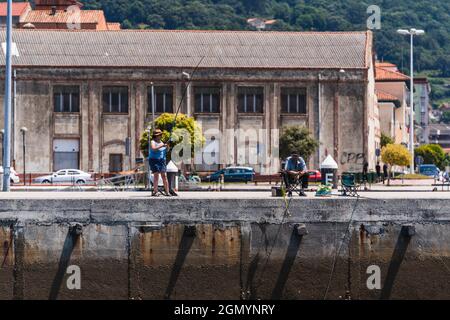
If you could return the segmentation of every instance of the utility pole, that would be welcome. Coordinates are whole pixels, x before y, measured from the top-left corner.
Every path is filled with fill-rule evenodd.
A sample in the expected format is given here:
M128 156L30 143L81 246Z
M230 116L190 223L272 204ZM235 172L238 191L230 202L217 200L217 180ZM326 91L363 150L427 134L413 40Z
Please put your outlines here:
M7 0L7 11L6 34L6 61L5 84L4 116L4 126L5 134L4 132L3 158L4 162L3 166L4 170L3 185L3 191L7 192L10 191L10 182L11 160L11 92L12 64L11 60L12 52L12 0Z

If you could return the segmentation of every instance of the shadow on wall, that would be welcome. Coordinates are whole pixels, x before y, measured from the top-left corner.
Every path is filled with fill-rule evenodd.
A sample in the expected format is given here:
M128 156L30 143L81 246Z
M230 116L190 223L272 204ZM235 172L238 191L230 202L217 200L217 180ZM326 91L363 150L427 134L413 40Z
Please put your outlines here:
M401 264L404 259L405 255L411 239L411 237L408 233L407 227L403 226L398 237L394 251L391 260L387 273L380 297L381 300L386 300L390 299L395 280L399 271Z
M286 254L275 286L271 298L273 300L278 300L282 298L283 292L289 276L292 267L294 263L303 238L303 236L299 235L295 227L292 232Z
M79 234L75 233L72 229L69 229L68 233L67 233L59 261L58 269L54 279L52 283L51 290L49 296L49 300L56 300L59 292L67 269L71 258L71 256L79 238Z
M166 290L164 298L167 300L170 300L173 291L176 285L176 283L184 263L196 236L196 226L185 226L181 240L179 246L174 264L172 268L171 274L169 279L169 283Z

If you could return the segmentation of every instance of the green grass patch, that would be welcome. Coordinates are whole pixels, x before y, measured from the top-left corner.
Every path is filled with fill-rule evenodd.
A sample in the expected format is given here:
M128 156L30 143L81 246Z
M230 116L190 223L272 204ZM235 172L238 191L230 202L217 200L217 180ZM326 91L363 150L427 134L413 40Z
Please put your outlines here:
M433 179L434 178L425 175L417 174L403 174L398 176L397 175L396 179L413 180L431 179Z

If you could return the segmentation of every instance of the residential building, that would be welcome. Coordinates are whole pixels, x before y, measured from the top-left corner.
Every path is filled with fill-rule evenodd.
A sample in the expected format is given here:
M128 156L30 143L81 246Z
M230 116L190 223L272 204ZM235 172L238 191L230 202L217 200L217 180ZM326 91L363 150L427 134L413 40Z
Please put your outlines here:
M446 124L430 124L428 129L429 131L429 143L435 144L439 144L444 150L446 153L450 152L450 125Z
M28 12L32 10L31 5L27 2L13 2L12 5L12 23L15 28L19 25L21 18L23 18ZM1 2L0 5L0 28L5 28L6 24L7 10L7 2Z
M386 62L376 62L375 74L376 84L375 83L378 101L378 106L380 114L380 126L382 133L386 134L392 137L397 144L409 145L409 122L410 109L408 105L409 96L409 91L407 85L409 77L401 73L394 64Z
M107 22L103 10L82 10L83 4L74 0L34 0L34 10L29 3L25 2L13 3L13 25L18 28L37 29L45 29L106 30L120 30L120 23L115 23ZM0 4L0 26L4 26L6 22L6 1Z
M414 99L415 121L415 135L419 144L425 144L429 143L429 119L430 121L429 115L431 108L429 95L431 91L431 87L426 77L415 77L414 80Z

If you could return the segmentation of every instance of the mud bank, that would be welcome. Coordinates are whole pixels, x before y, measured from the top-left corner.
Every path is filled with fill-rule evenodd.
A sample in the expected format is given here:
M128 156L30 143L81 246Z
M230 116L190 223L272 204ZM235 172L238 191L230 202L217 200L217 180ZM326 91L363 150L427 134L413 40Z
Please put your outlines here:
M294 199L289 204L289 211L282 199L207 199L132 199L70 199L0 200L0 299L273 299L450 299L450 211L450 200L434 200ZM372 274L367 272L370 265L380 269L380 288L368 289L367 280ZM70 266L78 266L80 289L69 288L73 273L67 272Z

